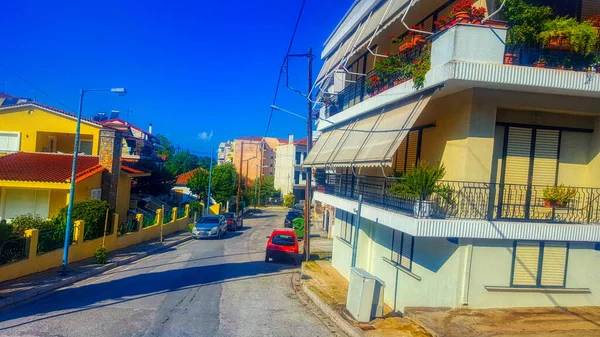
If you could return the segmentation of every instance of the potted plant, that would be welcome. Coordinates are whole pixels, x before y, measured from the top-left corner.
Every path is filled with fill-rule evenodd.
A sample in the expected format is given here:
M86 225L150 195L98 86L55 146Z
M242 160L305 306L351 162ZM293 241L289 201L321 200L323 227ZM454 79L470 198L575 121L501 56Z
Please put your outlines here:
M593 51L597 44L598 40L597 32L590 21L579 23L575 18L567 17L561 17L545 22L541 31L538 36L540 42L548 49L561 50L568 50L585 55L589 55Z
M513 53L507 52L504 57L504 64L511 65L513 65L516 58L517 58L517 54Z
M445 174L445 169L443 165L437 166L431 166L425 163L419 163L414 167L412 171L405 173L399 181L390 187L388 193L392 195L414 200L413 212L415 217L424 218L432 217L434 202L431 198L432 195L437 194L445 200L451 200L451 193L445 185L439 183L439 180L443 178Z
M470 17L471 23L476 24L482 24L482 21L485 17L485 15L487 11L484 7L472 7L470 13Z
M552 8L548 6L539 6L533 5L524 0L506 0L505 5L503 10L506 20L510 23L507 36L507 46L524 47L535 45L538 41L538 36L542 29L543 23L551 19L553 16ZM490 24L489 20L486 24Z
M545 58L541 57L534 63L535 67L540 68L544 68L546 67L548 63Z
M589 18L589 21L596 31L598 36L599 34L600 36L600 14L597 14Z
M471 0L461 0L453 6L453 11L455 20L460 23L468 23L471 17L471 12L473 7L473 3L475 3Z
M419 46L425 44L426 41L423 34L417 32L409 31L408 35L413 37L412 38L413 46ZM422 25L417 25L419 26L412 26L411 29L414 29L423 31L424 29Z
M543 198L545 207L558 208L565 208L568 204L575 196L577 193L576 189L560 184L562 185L549 187L544 188L543 193Z
M449 17L445 16L440 16L434 23L434 24L438 31L441 31L447 28L447 26L451 21Z

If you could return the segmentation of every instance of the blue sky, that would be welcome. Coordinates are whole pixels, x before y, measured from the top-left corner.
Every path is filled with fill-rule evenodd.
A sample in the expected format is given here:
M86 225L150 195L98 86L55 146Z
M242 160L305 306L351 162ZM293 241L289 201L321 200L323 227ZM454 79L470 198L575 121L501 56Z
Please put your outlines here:
M166 134L175 144L200 153L218 145L219 141L252 135L262 136L265 132L269 109L280 66L302 0L214 1L60 1L20 0L3 3L0 25L3 37L0 66L7 67L72 108L77 108L79 88L126 87L130 94L122 98L108 93L89 93L85 98L84 115L89 117L99 111L121 110L121 118L129 107L132 111L128 117L131 122L145 129L151 121L155 133ZM351 5L353 0L308 0L291 53L305 53L310 46L318 56L314 65L315 78L322 64L320 57L323 43ZM38 101L58 107L63 107L0 67L0 89L17 96L36 97ZM299 139L305 135L303 120L275 111L269 135L286 138L291 132ZM295 112L306 114L306 99L282 87L277 105ZM306 89L306 59L295 59L290 68L291 86Z

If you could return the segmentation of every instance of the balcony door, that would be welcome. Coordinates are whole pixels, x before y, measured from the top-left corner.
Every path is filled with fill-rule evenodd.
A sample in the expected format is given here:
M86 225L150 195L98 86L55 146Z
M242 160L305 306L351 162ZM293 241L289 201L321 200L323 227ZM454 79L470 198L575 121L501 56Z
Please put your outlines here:
M554 217L553 209L544 207L543 194L543 189L548 186L555 186L557 179L561 131L552 129L546 129L539 127L521 127L505 126L505 132L503 154L503 162L501 179L499 211L500 217L510 219L537 220L550 219Z

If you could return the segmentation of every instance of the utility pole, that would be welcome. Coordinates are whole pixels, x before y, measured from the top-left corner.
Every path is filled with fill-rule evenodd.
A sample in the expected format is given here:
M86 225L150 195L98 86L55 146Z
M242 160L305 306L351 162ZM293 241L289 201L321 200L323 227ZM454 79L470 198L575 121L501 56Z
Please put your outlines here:
M211 148L210 157L211 161L210 162L210 169L209 174L208 191L206 208L206 215L209 215L210 201L211 195L210 197L211 192L212 174L213 159L212 156L213 151Z
M306 169L305 205L305 261L310 261L310 226L311 204L311 170L309 166ZM307 153L309 153L312 147L312 94L311 96L313 83L312 74L312 65L314 57L312 50L310 47L307 55L308 61L308 88L307 99L308 103L307 126Z
M243 141L241 141L240 152L240 172L238 176L238 187L237 191L236 212L236 217L239 216L239 208L241 197L241 185L242 177L243 169L242 171L243 159L243 151L244 145Z
M254 206L254 210L256 210L258 201L259 200L258 195L258 189L260 181L259 183L258 179L258 171L259 165L256 165L256 171L255 188Z
M260 171L259 175L258 180L262 181L263 166L264 160L263 161L264 145L264 136L261 140L260 145L260 161L259 168L260 166ZM259 194L260 196L260 190L261 186L260 181L258 185ZM258 206L260 206L260 199L257 200ZM255 203L255 207L256 209L256 205Z

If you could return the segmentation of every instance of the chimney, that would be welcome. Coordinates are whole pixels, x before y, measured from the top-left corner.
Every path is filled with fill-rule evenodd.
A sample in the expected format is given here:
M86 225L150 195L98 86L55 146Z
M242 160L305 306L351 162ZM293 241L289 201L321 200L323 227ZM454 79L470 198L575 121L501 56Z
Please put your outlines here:
M100 130L99 159L99 163L106 168L102 175L102 199L107 200L112 208L116 208L118 184L119 176L121 165L120 161L121 157L122 145L123 138L121 133L113 129L104 128Z
M152 123L149 124L148 133L151 134L152 134Z
M294 136L293 134L289 134L289 144L293 144L294 140Z

